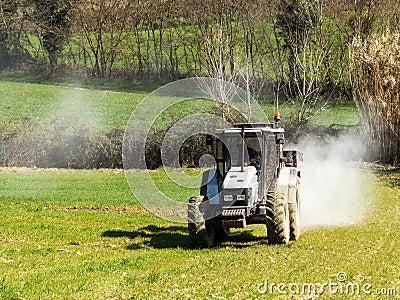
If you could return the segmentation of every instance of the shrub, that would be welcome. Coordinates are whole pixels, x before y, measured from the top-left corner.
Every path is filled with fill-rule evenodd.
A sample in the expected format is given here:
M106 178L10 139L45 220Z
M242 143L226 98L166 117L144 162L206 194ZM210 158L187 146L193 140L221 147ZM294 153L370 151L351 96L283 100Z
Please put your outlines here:
M121 130L114 130L108 134L82 123L65 119L61 119L31 131L25 132L17 136L7 138L3 138L2 161L5 166L17 166L51 168L114 168L123 166L120 152L122 137Z
M353 89L353 96L355 101L364 126L365 132L369 139L368 144L370 160L394 164L399 162L400 158L400 138L399 134L400 120L400 39L398 34L387 34L380 36L375 35L363 40L359 37L355 37L350 48L350 70Z
M14 133L2 134L0 138L2 146L0 150L0 162L4 166L51 168L72 168L81 169L104 168L123 168L122 148L125 131L123 128L116 128L107 133L77 120L60 119L18 135ZM164 157L164 162L169 166L179 167L181 165L193 167L198 167L200 158L211 150L205 144L205 134L198 134L191 136L178 145L176 138L170 139L166 138L167 129L151 131L147 136L145 150L145 164L141 164L137 157L142 154L142 150L138 140L143 138L143 133L134 130L131 136L126 136L125 146L130 148L130 152L134 157L125 159L126 167L140 169L155 169L163 165L161 154L162 146L165 153L175 152L173 159L177 160L172 163L171 158ZM180 137L177 131L174 136Z

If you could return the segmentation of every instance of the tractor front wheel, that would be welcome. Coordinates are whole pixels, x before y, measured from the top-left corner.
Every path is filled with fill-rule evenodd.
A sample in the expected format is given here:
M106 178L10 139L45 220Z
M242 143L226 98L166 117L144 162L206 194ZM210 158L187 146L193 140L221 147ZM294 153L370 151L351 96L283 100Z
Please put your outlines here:
M210 225L206 226L206 222L204 219L204 214L200 210L200 204L203 200L204 196L196 196L189 199L188 210L188 230L191 248L204 248L213 246L214 236L214 227Z

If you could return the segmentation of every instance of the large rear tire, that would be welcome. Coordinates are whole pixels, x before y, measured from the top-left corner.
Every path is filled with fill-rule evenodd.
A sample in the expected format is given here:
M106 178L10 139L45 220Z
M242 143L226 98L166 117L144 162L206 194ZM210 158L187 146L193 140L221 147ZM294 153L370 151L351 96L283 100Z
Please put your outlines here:
M299 179L297 179L296 186L296 203L290 203L289 206L290 231L290 240L292 241L296 241L299 239L300 235L300 184Z
M287 244L289 240L290 234L290 230L289 209L284 197L282 194L275 192L268 192L266 200L266 217L267 237L269 244Z
M203 201L204 196L194 196L189 199L188 210L188 230L191 248L204 248L213 246L214 238L214 228L210 225L206 227L206 223L204 219L204 215L200 210L199 204Z

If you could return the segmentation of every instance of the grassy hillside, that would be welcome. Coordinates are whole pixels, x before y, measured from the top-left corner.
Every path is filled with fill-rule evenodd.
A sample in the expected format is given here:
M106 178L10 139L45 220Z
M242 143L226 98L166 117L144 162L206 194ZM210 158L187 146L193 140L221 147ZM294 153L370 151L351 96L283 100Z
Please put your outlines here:
M32 126L48 122L57 117L73 117L85 120L89 119L93 126L98 126L106 130L125 126L134 108L145 96L147 92L140 91L133 93L108 90L100 90L77 87L60 86L32 83L25 83L5 81L0 81L0 93L1 97L0 108L1 113L0 118L0 129L6 131L22 131Z
M12 133L25 131L41 124L51 124L55 119L63 118L86 123L88 125L107 131L117 128L124 128L137 104L160 85L150 83L144 84L118 80L83 79L65 78L19 77L11 74L0 77L0 132ZM313 124L327 126L334 124L344 125L357 124L358 120L354 105L350 103L333 103L312 121ZM212 110L209 103L193 101L177 105L164 114L160 119L161 124L167 124L181 116L195 112ZM266 113L267 117L272 117L274 107L263 100L261 104ZM293 111L290 105L282 105L281 113L283 120Z
M265 228L260 225L248 227L244 230L234 230L229 240L211 249L189 250L185 224L167 222L154 216L141 207L133 197L122 173L105 170L92 171L3 169L0 173L0 298L49 299L309 299L308 284L327 283L337 284L336 292L331 294L326 286L321 299L382 299L381 293L400 294L400 266L398 261L400 232L399 172L375 173L370 170L364 172L363 181L365 192L375 199L371 209L363 222L352 226L323 227L306 230L298 242L275 246L268 245L265 236ZM346 291L346 284L365 288L357 295L350 290ZM157 180L168 182L165 173L160 171L153 173ZM165 191L175 192L176 187L169 183L164 186ZM186 197L193 194L192 190L182 189L181 196ZM286 295L277 289L278 284L286 285ZM293 295L298 285L300 291ZM392 295L383 299L396 298ZM339 290L341 283L344 291Z

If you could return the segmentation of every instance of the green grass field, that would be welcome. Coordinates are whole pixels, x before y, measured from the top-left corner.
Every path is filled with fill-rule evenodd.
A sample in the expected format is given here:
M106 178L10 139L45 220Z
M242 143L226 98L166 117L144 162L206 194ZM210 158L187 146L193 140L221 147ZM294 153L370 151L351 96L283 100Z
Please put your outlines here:
M399 299L400 293L400 175L399 170L366 169L362 170L363 190L373 201L370 209L362 222L351 226L318 227L307 229L298 241L283 245L268 245L264 225L250 226L243 230L233 230L228 240L211 249L190 250L186 224L168 222L148 212L134 197L121 170L85 170L0 168L0 299L315 299ZM124 127L136 105L159 85L132 82L29 77L25 78L8 76L0 78L0 135L15 134L50 123L56 118L79 118L105 131ZM346 103L333 104L313 123L322 126L358 124L354 105ZM166 195L173 196L184 202L198 191L175 185L162 169L150 172L153 181ZM174 106L165 117L159 118L162 126L183 115L210 109L195 101ZM138 172L135 176L138 183L144 180L144 173ZM264 108L268 115L272 114L272 107L265 103ZM321 295L314 288L323 285L325 293ZM198 175L198 170L186 169L189 175ZM329 293L328 284L332 284L335 292ZM357 287L365 290L345 290Z
M6 131L21 131L25 130L29 127L49 122L56 117L75 117L86 120L90 120L93 126L96 126L106 130L125 126L135 106L146 96L147 92L138 91L134 93L95 89L88 89L80 87L74 87L51 85L46 85L35 83L25 83L5 81L0 81L0 92L1 96L0 109L0 129Z
M400 295L400 267L398 259L400 255L400 231L399 172L375 173L370 170L364 172L364 187L375 199L371 209L363 222L352 226L314 228L302 233L301 240L284 245L272 246L267 244L264 226L248 226L245 230L234 230L228 240L212 249L190 250L185 224L167 222L147 212L133 197L122 172L108 170L86 171L62 170L39 170L3 169L0 174L0 299L127 299L293 299L310 299L307 292L292 295L287 286L285 296L275 287L265 292L265 284L285 284L295 291L295 287L310 283L341 283L333 274L345 273L347 277L345 282L364 287L367 293L361 292L357 295L336 290L336 294L329 294L327 287L320 299L380 299L383 291ZM176 193L177 187L170 183L164 187L166 192ZM156 180L168 179L163 171L154 172ZM182 189L182 198L191 195L193 190ZM394 299L396 295L390 295L383 298Z

